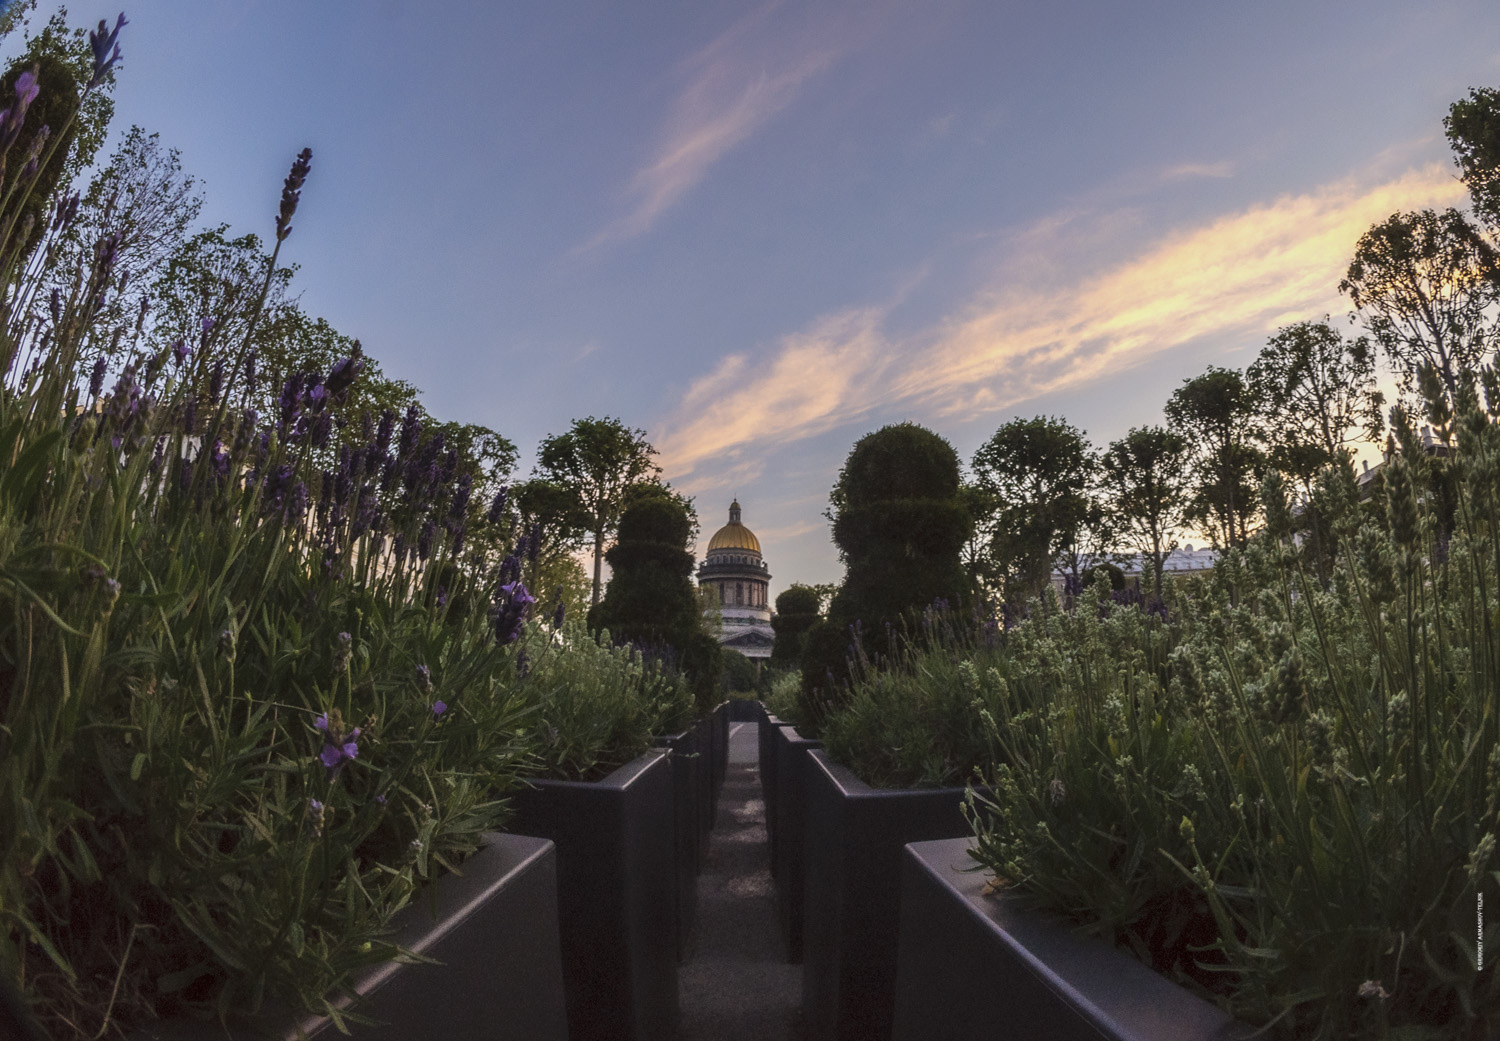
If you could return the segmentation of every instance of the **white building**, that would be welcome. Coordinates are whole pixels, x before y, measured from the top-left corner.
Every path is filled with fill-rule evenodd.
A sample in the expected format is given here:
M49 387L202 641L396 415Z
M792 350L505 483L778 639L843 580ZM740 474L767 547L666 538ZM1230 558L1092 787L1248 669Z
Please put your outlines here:
M741 507L736 500L729 507L729 522L715 533L708 543L706 558L697 571L698 585L716 594L722 623L719 640L721 646L738 651L752 659L769 659L774 641L769 584L770 575L757 538L741 521Z

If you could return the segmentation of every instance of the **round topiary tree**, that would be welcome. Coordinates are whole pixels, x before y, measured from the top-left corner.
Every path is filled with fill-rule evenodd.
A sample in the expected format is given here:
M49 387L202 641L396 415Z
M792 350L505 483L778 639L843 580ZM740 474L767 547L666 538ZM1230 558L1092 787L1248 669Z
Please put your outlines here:
M858 636L860 650L871 656L891 654L912 614L942 599L955 608L964 599L969 583L960 560L961 549L970 532L971 517L960 497L959 458L944 438L916 424L902 422L867 435L854 445L830 497L834 539L846 568L845 580L829 607L826 631L809 633L803 657L804 691L812 698L816 689L829 687L829 674L840 687L849 675L843 659L835 652ZM822 704L837 696L833 688L821 692Z
M717 691L721 665L718 644L702 627L697 594L691 579L695 558L686 548L693 535L694 522L685 500L665 490L658 493L637 495L621 516L616 543L605 555L613 573L603 599L587 615L590 630L607 629L613 641L647 647L672 647L701 707L709 705Z
M771 623L776 636L770 659L773 666L785 669L797 667L806 641L806 633L821 617L821 598L817 591L806 586L794 585L778 595L775 601L775 616Z

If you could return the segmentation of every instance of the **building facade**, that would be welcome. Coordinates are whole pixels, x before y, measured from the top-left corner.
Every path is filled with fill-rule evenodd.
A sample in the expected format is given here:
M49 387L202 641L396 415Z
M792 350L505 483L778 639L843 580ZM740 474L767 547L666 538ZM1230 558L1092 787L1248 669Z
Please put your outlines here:
M720 645L740 652L752 659L769 659L775 633L771 625L773 614L769 592L770 573L757 538L742 522L740 504L735 500L729 507L729 522L718 530L709 541L705 560L698 566L697 577L699 587L711 591L716 597L721 618Z

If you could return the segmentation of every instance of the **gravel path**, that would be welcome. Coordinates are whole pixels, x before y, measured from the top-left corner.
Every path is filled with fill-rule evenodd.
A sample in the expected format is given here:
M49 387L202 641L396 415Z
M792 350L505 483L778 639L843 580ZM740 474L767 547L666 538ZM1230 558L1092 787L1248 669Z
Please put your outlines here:
M757 762L757 731L755 723L731 723L730 755L706 865L699 877L695 956L680 968L680 1041L798 1041L801 1037L801 966L788 964L776 921L761 787Z

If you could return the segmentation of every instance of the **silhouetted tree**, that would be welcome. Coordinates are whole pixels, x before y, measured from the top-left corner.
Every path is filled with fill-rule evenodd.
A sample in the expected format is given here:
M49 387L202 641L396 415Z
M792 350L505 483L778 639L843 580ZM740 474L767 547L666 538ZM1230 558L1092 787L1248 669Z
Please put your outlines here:
M645 439L644 430L630 429L614 418L575 420L567 433L546 437L539 449L538 476L569 489L588 518L587 529L592 536L594 564L592 604L600 603L605 542L616 532L626 506L626 493L631 486L644 482L660 471L651 459L657 452Z
M988 553L996 569L1003 577L1006 601L1016 605L1039 593L1049 580L1055 562L1066 549L1075 548L1081 528L1091 520L1102 520L1092 512L1089 490L1097 462L1081 432L1064 421L1049 417L1037 417L1005 423L976 453L972 462L973 482L989 499L993 512L980 523L988 535Z
M1171 427L1193 447L1193 483L1185 521L1203 528L1217 547L1242 547L1248 539L1249 526L1259 509L1259 479L1264 457L1254 443L1256 411L1252 397L1240 372L1212 366L1206 373L1188 380L1172 394L1164 410Z
M1100 459L1104 480L1119 530L1127 545L1151 559L1151 586L1160 597L1165 556L1178 546L1174 535L1187 509L1187 480L1188 444L1181 435L1162 427L1132 428L1124 437L1110 444Z

